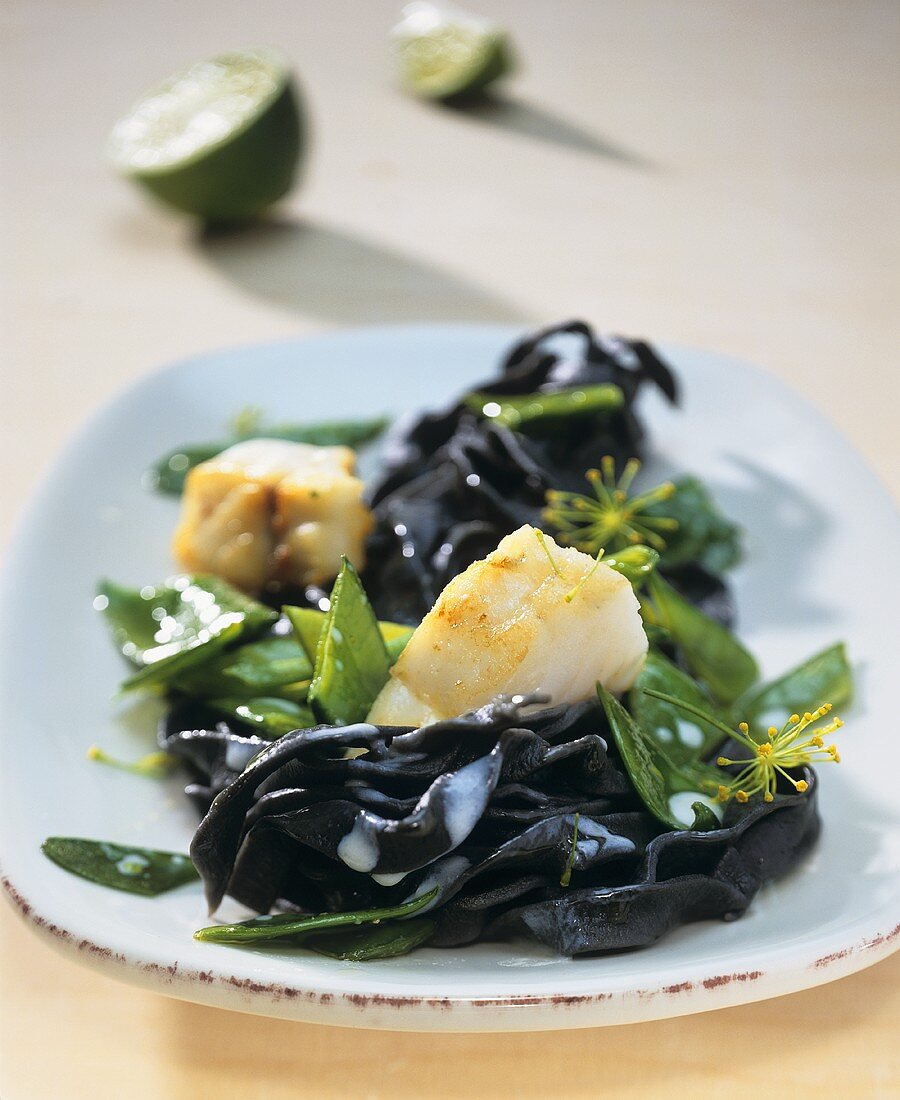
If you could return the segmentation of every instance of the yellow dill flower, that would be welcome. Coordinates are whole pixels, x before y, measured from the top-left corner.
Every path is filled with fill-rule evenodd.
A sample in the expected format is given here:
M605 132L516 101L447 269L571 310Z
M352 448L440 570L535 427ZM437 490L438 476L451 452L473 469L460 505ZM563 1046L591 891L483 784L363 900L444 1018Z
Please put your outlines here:
M752 754L748 758L735 759L719 756L715 762L719 767L742 766L741 771L717 786L717 801L728 802L733 796L737 802L744 804L755 794L762 794L764 802L774 801L779 775L788 781L799 794L809 789L806 779L795 780L787 770L818 762L840 762L840 755L835 744L825 746L825 737L843 726L843 721L836 716L823 725L815 725L830 713L833 704L825 703L812 713L792 714L780 730L774 726L769 727L764 742L751 737L748 723L741 721L736 732L701 709L668 694L645 688L645 694L664 701L701 719L748 748Z
M611 552L642 542L662 551L666 544L660 532L676 530L678 523L674 518L644 515L645 510L650 506L670 498L676 490L674 484L666 482L647 492L629 497L629 489L642 464L636 459L629 459L620 477L616 479L614 458L608 455L602 458L600 470L590 469L584 474L595 496L552 490L548 491L543 519L559 530L559 541L593 555L603 548Z
M831 703L825 703L813 712L807 712L802 716L793 713L780 730L773 726L768 728L765 741L760 742L751 737L748 724L743 721L731 737L751 750L749 758L733 759L721 756L715 762L720 766L743 766L741 771L728 783L720 786L718 792L719 801L727 802L732 795L740 802L747 802L752 795L762 793L764 801L770 802L774 799L779 775L788 781L800 794L809 788L805 779L795 780L786 770L817 762L840 762L840 755L835 745L825 746L824 737L843 726L842 720L836 716L823 725L814 726L832 710Z

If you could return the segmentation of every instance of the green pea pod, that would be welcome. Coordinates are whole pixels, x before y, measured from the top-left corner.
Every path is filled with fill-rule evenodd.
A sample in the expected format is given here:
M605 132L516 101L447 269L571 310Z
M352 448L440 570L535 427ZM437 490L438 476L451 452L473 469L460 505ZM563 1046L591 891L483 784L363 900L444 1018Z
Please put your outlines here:
M677 764L654 738L648 736L618 700L598 684L597 691L625 767L639 796L652 815L671 829L707 830L710 826L710 816L719 824L714 812L698 814L693 808L694 803L715 793L723 775L718 768L704 764L698 760L691 763ZM693 813L689 816L679 803L688 801L675 796L694 793L697 797L690 803Z
M291 697L297 697L291 686L312 678L313 666L294 634L261 638L229 650L202 663L199 667L173 677L173 686L185 694L198 697L248 695L282 695L284 689L289 689Z
M361 961L402 956L425 943L432 935L436 926L434 921L424 917L400 922L393 922L350 929L344 931L310 935L303 945L316 953L344 961Z
M70 872L100 885L143 896L156 896L199 877L189 857L181 854L82 838L50 837L42 845L42 852L57 865Z
M636 545L623 549L601 559L603 563L625 576L633 586L637 587L644 583L655 570L660 557L657 551L648 546L642 545Z
M328 613L314 609L285 606L283 610L290 620L305 652L310 660L315 663L318 644ZM378 626L385 644L391 664L396 662L416 628L408 625L387 621L379 621Z
M768 684L762 686L735 702L733 709L736 720L757 721L767 725L783 722L786 715L814 710L823 702L830 702L836 707L843 706L850 702L853 691L852 673L843 643L838 643L822 651Z
M239 425L242 429L229 438L213 443L200 443L177 448L161 457L147 472L145 482L149 488L163 493L177 495L182 493L187 475L194 467L213 458L242 439L251 438L280 439L322 446L341 446L356 447L380 435L388 424L387 418L300 424L286 424L267 427L250 418Z
M308 659L314 668L318 644L326 618L326 612L307 608L294 607L285 605L282 609L292 624L295 633Z
M611 383L602 383L549 393L534 393L518 396L497 396L477 392L465 397L465 404L476 413L512 429L527 432L548 427L557 427L559 421L574 417L603 415L622 409L625 398L620 387Z
M310 705L321 721L340 725L363 721L388 677L391 664L377 620L356 572L346 557L332 591L330 607L317 646L315 670L308 697Z
M759 677L758 666L753 657L731 632L696 608L675 591L657 572L647 580L647 592L651 601L652 621L666 628L681 651L685 661L692 673L706 685L720 704L730 704L751 687Z
M701 710L715 715L716 706L702 686L658 652L651 650L629 696L629 710L634 719L647 736L654 739L675 764L687 764L707 759L725 738L720 727L688 715L682 710L647 693L648 689L667 694L691 704Z
M202 941L227 944L254 943L305 936L310 933L348 926L357 926L408 917L425 908L438 894L440 888L436 887L427 893L396 906L341 913L327 913L311 916L288 913L260 917L229 925L214 925L203 928L194 933L194 938Z
M277 618L278 614L215 576L180 574L160 584L137 589L124 587L109 581L102 581L98 589L98 602L113 636L122 653L139 670L122 684L125 691L166 685L221 653L224 648L257 634Z
M208 699L208 705L225 716L234 719L251 727L261 736L274 739L298 729L314 727L318 722L310 707L279 697L229 698Z

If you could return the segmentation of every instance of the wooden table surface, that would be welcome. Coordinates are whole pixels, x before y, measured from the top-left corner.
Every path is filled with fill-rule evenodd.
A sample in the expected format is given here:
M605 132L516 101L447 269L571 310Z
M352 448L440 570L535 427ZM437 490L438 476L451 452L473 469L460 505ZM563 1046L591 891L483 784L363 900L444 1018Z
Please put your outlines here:
M500 320L531 324L580 314L605 329L721 350L756 361L800 390L852 440L896 493L900 488L895 347L898 285L896 60L900 11L895 3L630 0L629 4L484 0L478 8L511 26L526 64L494 104L466 114L410 101L391 87L385 37L395 3L205 0L7 2L0 8L5 262L2 290L4 353L0 371L0 536L9 537L12 519L70 431L109 394L163 363L201 350L354 324L414 320ZM3 906L0 910L0 1096L5 1100L59 1097L283 1097L542 1096L681 1097L705 1088L733 1096L785 1095L794 1088L834 1097L900 1096L898 956L843 981L781 999L705 1015L637 1026L530 1036L435 1036L349 1031L261 1019L180 1003L103 979L51 953ZM209 235L152 207L108 174L99 152L110 123L138 92L185 61L234 45L275 43L297 63L310 103L315 139L304 185L269 223L237 235Z

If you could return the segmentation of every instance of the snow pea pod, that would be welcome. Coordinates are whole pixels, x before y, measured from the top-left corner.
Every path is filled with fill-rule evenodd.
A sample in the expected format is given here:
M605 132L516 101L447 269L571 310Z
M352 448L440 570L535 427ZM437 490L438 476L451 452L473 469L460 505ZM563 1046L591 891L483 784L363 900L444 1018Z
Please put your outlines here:
M700 719L687 716L685 712L645 692L650 689L681 699L699 709L715 716L716 706L707 693L699 684L660 653L651 650L629 696L629 711L646 736L653 738L675 764L683 764L706 759L725 738L720 729Z
M357 574L351 563L345 558L333 589L330 607L317 645L315 669L308 697L310 706L323 722L341 725L363 721L388 677L391 663L376 618Z
M512 429L527 432L547 424L557 426L559 421L567 418L597 415L617 411L623 407L625 400L622 388L612 383L600 383L549 393L539 392L499 398L486 393L476 392L465 397L464 404L476 413Z
M851 699L853 690L852 673L843 643L838 643L815 655L771 682L743 697L735 704L733 710L739 720L758 721L764 724L772 724L769 720L781 722L786 714L801 713L814 708L823 700L829 701L836 707L846 705Z
M194 444L176 448L164 455L146 472L145 482L148 487L165 494L178 495L182 493L187 475L196 465L213 458L242 439L253 438L277 439L323 446L341 445L355 447L380 435L388 424L386 417L369 419L302 424L285 424L268 427L256 423L248 424L246 429L218 442Z
M648 736L618 701L598 683L597 690L623 761L636 790L648 810L660 821L672 829L704 830L711 827L712 820L719 821L702 801L716 792L721 776L719 769L704 764L698 760L676 764L656 740ZM688 803L688 799L677 796L696 794L689 806L694 818L691 824L686 804L682 809L680 802Z
M344 961L365 961L404 955L427 942L433 933L436 926L434 921L423 917L401 922L374 925L337 932L311 935L304 945L319 954Z
M160 584L137 588L128 588L107 580L99 585L95 606L101 611L122 654L139 669L123 683L123 691L159 686L211 659L232 643L252 636L276 620L277 613L216 577L200 574L179 574Z
M81 838L63 837L50 837L42 844L42 850L46 856L63 869L100 885L144 896L156 896L197 878L198 874L188 856L171 852Z
M215 925L202 928L194 933L194 938L202 941L227 944L257 942L301 936L312 932L345 926L356 926L407 917L425 908L438 894L438 889L434 888L418 897L396 906L341 913L325 913L312 916L287 913L264 916L229 925Z
M731 632L689 603L656 573L647 580L647 590L651 605L644 609L651 621L666 628L681 651L690 670L707 685L718 702L724 704L731 703L752 686L758 678L758 667L754 658Z

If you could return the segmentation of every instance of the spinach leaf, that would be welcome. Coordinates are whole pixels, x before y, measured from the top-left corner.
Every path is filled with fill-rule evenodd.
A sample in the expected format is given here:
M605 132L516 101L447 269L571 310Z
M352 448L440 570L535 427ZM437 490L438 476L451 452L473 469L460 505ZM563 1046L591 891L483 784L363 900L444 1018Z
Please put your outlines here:
M170 578L161 584L137 589L124 587L107 580L98 587L99 603L119 649L140 670L122 684L124 690L162 684L206 661L234 642L258 632L277 618L277 613L243 594L222 580L211 576L182 574Z
M708 797L716 791L721 779L720 770L696 760L689 763L676 764L657 741L646 734L619 701L598 683L597 692L604 709L623 762L635 788L650 813L669 828L705 830L709 828L710 814L696 812L692 802L693 822L689 825L678 803L684 800L674 797L687 793Z
M645 582L656 567L660 557L659 553L650 547L643 545L635 545L623 549L602 558L602 562L623 575L636 587Z
M716 574L724 572L736 565L741 557L741 533L738 527L722 515L705 486L696 477L685 477L675 482L676 491L668 500L645 508L646 515L672 518L677 521L677 528L665 534L666 547L661 556L660 564L662 568L675 568L690 563L695 563Z
M181 854L80 838L50 837L42 845L43 853L63 869L101 885L144 896L155 896L199 877L189 857Z
M681 596L657 574L652 574L647 581L647 588L651 601L649 612L650 621L666 628L681 651L690 670L707 685L718 702L724 704L731 703L754 684L758 678L758 667L754 658L731 632L696 608Z
M294 700L305 698L313 671L313 666L294 635L276 635L252 641L207 660L199 667L173 678L173 686L189 695L200 697L221 696L287 695Z
M434 932L436 922L423 917L401 922L375 925L339 932L310 935L304 946L317 953L333 958L346 961L363 961L404 955L426 942Z
M538 392L516 396L497 396L476 392L465 397L465 404L473 411L509 428L527 433L533 429L558 426L558 421L570 418L610 413L622 409L625 397L619 386L611 383L601 383L548 393Z
M310 705L323 722L342 725L363 721L389 675L390 661L376 618L354 567L345 557L332 591L330 606L317 647L315 670L308 697Z
M279 439L322 446L344 445L353 448L380 435L388 424L386 417L360 420L327 422L307 424L285 424L268 427L255 422L247 424L245 430L237 432L231 437L215 443L197 444L177 448L163 456L149 469L145 477L147 487L168 494L180 494L183 490L187 473L197 465L214 457L234 444L248 438Z
M276 739L297 729L310 728L317 724L316 717L309 707L288 699L271 697L227 697L208 699L208 705L225 716L235 719L253 728L259 735Z
M843 643L838 643L826 649L735 703L733 710L736 718L750 722L759 721L766 725L775 724L780 727L788 715L813 710L826 700L836 706L844 706L851 700L853 689L852 673Z
M302 647L308 658L315 663L318 644L326 619L327 613L313 609L286 606L282 609L291 622ZM396 662L415 630L415 627L387 621L379 621L378 626L386 647L391 665Z
M426 907L439 894L439 888L435 886L431 891L396 906L341 913L327 913L311 916L286 913L264 916L229 925L214 925L203 928L194 933L194 938L202 941L228 944L256 942L304 936L310 933L337 927L356 926L410 916Z
M716 708L706 691L695 681L660 653L651 650L629 696L629 710L635 721L647 736L652 737L675 764L689 763L698 759L705 760L724 739L724 735L719 728L700 719L691 719L682 711L668 703L645 693L648 688L685 701L706 712L715 714Z

